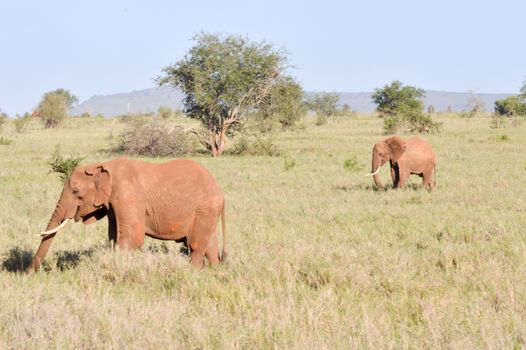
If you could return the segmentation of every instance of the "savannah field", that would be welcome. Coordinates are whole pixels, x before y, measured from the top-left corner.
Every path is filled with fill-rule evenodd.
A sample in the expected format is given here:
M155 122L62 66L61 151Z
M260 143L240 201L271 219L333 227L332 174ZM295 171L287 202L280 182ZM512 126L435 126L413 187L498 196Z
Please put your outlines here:
M179 244L148 239L141 250L132 252L113 251L107 242L106 219L91 225L69 224L54 240L43 270L31 277L21 273L41 241L37 235L46 225L62 189L57 173L50 173L49 161L57 143L63 155L85 155L83 165L111 159L109 135L116 135L126 124L116 119L68 119L60 129L45 129L33 120L24 133L17 133L11 120L0 135L13 143L0 146L0 349L340 349L385 348L510 349L526 347L526 143L526 122L514 128L490 129L490 117L461 118L457 115L438 115L433 118L443 123L442 133L425 135L437 154L436 190L430 193L421 190L421 179L413 176L407 189L375 192L372 179L364 176L370 169L372 145L382 139L382 119L362 114L355 117L331 117L327 125L315 126L313 117L305 119L306 130L277 133L273 140L282 152L280 156L223 156L216 159L203 155L190 156L212 171L225 192L229 259L225 265L192 272ZM384 184L390 183L388 165L380 171Z

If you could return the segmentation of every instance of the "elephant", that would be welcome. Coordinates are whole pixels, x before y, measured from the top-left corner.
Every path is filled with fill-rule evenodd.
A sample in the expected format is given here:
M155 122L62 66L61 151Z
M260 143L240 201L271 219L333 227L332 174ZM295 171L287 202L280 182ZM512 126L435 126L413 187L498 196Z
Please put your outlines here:
M89 224L108 216L108 238L117 249L131 250L143 246L145 235L162 240L172 240L185 243L190 249L190 265L198 269L202 268L205 255L211 265L215 265L227 257L226 241L225 202L223 194L217 182L206 169L194 161L181 159L175 160L165 163L151 163L119 157L110 161L80 167L74 170L64 186L60 197L45 231L41 233L42 239L39 247L26 271L28 274L38 270L56 234L71 219ZM215 230L221 216L223 242L221 255L219 255L218 234Z
M404 188L410 175L415 174L423 178L423 188L429 191L436 186L436 179L433 178L433 172L436 178L435 168L436 164L436 156L430 144L420 137L413 137L405 140L398 136L392 136L375 144L373 148L372 157L372 171L365 176L372 176L376 185L380 191L385 190L378 176L379 169L389 160L391 175L393 182L393 188Z

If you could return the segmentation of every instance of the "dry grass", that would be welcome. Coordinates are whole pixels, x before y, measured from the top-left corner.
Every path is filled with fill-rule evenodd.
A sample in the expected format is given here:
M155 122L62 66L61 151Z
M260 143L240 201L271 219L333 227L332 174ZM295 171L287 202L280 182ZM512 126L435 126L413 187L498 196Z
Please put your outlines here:
M443 124L443 133L426 136L437 152L437 190L430 194L421 191L421 180L415 177L407 190L378 193L372 189L372 180L362 175L369 170L371 146L382 137L382 120L367 116L352 118L330 118L327 125L317 126L309 118L305 132L287 132L274 138L283 155L279 157L193 157L213 172L226 193L230 259L227 265L192 273L177 244L147 239L144 249L132 253L114 252L106 246L106 223L70 225L58 235L46 260L47 271L28 277L17 272L28 260L40 242L35 235L45 226L62 188L56 174L48 173L48 163L56 143L61 143L63 153L87 156L86 163L110 159L108 133L117 133L123 125L115 120L68 120L63 129L45 131L33 121L23 135L6 125L2 134L14 143L0 147L0 264L0 349L48 348L207 349L257 348L304 349L391 348L520 348L526 346L526 239L524 235L526 204L526 156L524 152L525 127L491 130L489 118L437 117ZM353 158L365 171L352 173L343 164ZM384 182L389 183L387 167L380 171Z

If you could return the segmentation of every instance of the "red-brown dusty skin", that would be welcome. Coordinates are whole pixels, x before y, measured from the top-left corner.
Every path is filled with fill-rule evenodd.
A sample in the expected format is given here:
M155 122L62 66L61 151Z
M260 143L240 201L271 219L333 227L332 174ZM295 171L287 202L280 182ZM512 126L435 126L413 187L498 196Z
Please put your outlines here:
M404 188L410 175L420 175L423 179L423 188L429 191L436 185L433 175L436 164L436 156L430 144L420 137L415 137L404 140L398 136L392 136L374 145L372 155L372 166L370 175L372 175L375 183L379 190L383 190L384 188L377 173L380 167L389 161L394 188Z
M202 268L205 254L211 264L217 264L220 260L216 227L220 216L222 220L223 243L222 258L226 257L226 240L224 208L225 204L221 189L210 173L196 162L189 160L176 160L161 164L149 163L120 157L108 162L84 166L76 169L64 186L62 193L45 231L53 230L66 219L73 218L88 224L108 216L108 237L121 249L135 249L143 244L145 235L164 240L186 240L191 250L190 260L193 267ZM27 274L38 270L56 233L44 236L30 266L26 270Z

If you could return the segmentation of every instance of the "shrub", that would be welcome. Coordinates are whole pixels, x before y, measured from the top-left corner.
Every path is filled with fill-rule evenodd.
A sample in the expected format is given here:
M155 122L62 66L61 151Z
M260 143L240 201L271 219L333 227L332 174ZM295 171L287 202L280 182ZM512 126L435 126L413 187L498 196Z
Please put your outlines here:
M190 152L191 148L190 141L182 127L175 126L169 127L165 124L150 120L137 119L130 122L130 125L121 133L113 150L118 153L134 156L147 156L156 157L183 156Z
M158 108L158 113L163 119L167 119L173 116L174 114L174 113L170 107L164 106L162 106Z
M261 135L252 135L242 134L238 139L231 152L230 153L234 155L244 155L267 156L278 156L280 153L278 149L272 142L270 135L268 135L265 137Z
M505 135L497 135L496 139L498 140L496 141L506 142L510 140L509 136Z
M327 116L321 114L317 114L316 117L315 125L319 126L327 124Z
M80 117L81 118L90 118L91 116L92 115L88 112L85 112L81 114Z
M9 145L13 142L12 140L5 137L0 137L0 145L4 146Z
M14 120L14 124L16 132L18 133L22 133L27 125L31 118L29 114L25 113L24 116L20 117L18 117Z
M63 94L57 93L55 92L45 93L38 107L38 112L43 124L45 128L53 128L58 127L62 120L67 117L67 101Z
M432 118L428 115L426 115L420 112L415 112L413 113L406 114L406 118L408 123L408 131L411 133L429 133L438 132L442 123L437 122L433 122Z
M8 118L8 115L6 113L2 112L0 112L0 130L2 129L3 125L7 122Z
M494 129L503 128L507 128L509 127L516 128L520 126L524 120L523 118L517 117L508 117L494 113L493 115L492 113L490 124L490 128Z
M394 116L385 117L384 120L384 127L383 125L384 134L397 134L402 131L406 122L401 118L397 115L392 115Z
M373 101L377 106L376 111L385 116L384 123L384 133L389 134L397 133L403 131L414 133L423 133L438 132L442 124L433 122L430 115L425 115L423 111L423 104L420 99L425 96L424 90L409 86L404 86L400 81L393 81L390 85L386 85L381 89L376 89L372 97Z
M405 115L394 115L384 118L384 134L394 134L403 132L416 133L432 133L440 131L441 123L439 122L433 122L430 116L417 111L413 111Z
M78 156L74 157L66 157L62 156L60 151L60 147L61 146L57 145L53 154L51 160L48 164L50 165L51 171L59 174L60 179L62 183L65 183L68 179L73 171L77 168L85 157Z
M490 123L490 128L496 129L497 128L506 128L508 125L508 121L506 117L502 115L496 113L492 115Z
M344 168L345 169L352 172L358 172L362 170L363 168L361 164L358 161L356 157L357 156L355 156L350 159L346 159L343 164Z
M511 117L516 116L526 116L526 104L522 102L521 98L517 96L510 96L500 100L495 101L495 113L499 115Z
M287 171L295 167L296 163L295 159L291 159L285 158L284 161L284 170Z
M318 93L307 98L306 104L308 108L316 113L316 115L321 115L327 117L334 115L338 112L338 103L340 98L340 94L336 93Z

